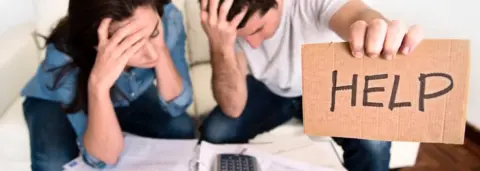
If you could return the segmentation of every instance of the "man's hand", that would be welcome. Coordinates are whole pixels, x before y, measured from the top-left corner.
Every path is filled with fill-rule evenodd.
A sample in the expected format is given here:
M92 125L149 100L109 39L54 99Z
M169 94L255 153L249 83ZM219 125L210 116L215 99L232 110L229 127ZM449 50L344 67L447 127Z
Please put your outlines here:
M375 57L383 57L387 59L391 59L396 56L396 54L400 52L406 55L413 51L423 39L423 34L422 29L418 26L408 27L400 21L391 21L385 18L382 14L366 5L362 0L350 0L337 11L335 13L329 20L329 27L342 38L350 43L352 55L359 58L364 56Z
M350 32L349 41L353 56L360 58L366 56L373 57L377 57L381 56L387 59L392 59L396 54L400 52L406 55L416 48L423 38L423 34L422 29L418 26L413 26L409 28L399 21L394 21L388 22L383 19L376 19L368 21L360 20L353 23L350 27Z
M219 0L201 0L201 20L202 26L209 39L210 46L213 52L223 52L226 50L233 50L234 43L235 43L237 27L245 15L247 10L245 9L240 13L235 16L231 22L227 22L227 15L233 3L233 0L225 0L223 4L221 5L220 10L218 10ZM219 11L217 15L217 11Z

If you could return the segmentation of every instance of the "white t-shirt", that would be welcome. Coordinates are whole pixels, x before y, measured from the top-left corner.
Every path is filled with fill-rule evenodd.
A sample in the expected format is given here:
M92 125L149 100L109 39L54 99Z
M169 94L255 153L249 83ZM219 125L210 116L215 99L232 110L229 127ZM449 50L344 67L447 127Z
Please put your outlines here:
M266 40L256 49L251 48L245 40L238 38L236 43L236 48L244 52L248 62L250 73L257 79L265 83L272 92L278 95L286 97L297 97L302 95L301 56L301 46L305 43L320 43L336 41L342 41L338 35L328 28L328 23L333 14L349 0L284 0L283 11L279 27L275 33L271 38Z

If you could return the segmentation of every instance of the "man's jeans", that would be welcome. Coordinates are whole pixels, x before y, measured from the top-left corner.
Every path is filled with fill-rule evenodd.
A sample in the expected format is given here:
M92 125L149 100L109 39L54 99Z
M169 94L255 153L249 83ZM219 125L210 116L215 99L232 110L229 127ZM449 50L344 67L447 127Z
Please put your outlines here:
M248 98L247 103L243 112L239 118L232 118L225 115L218 106L213 110L205 120L201 129L203 140L213 143L247 143L249 139L253 138L258 134L268 131L294 117L302 119L302 97L292 98L285 98L274 94L262 83L251 76L247 76L247 80ZM343 148L344 152L343 156L346 168L351 171L385 171L389 170L390 151L391 143L382 141L375 141L356 139L338 138L334 138L335 142Z
M47 171L62 170L62 166L73 159L79 156L79 151L76 142L77 135L75 133L60 104L55 102L32 98L27 98L23 104L24 112L30 135L31 156L32 168L33 171ZM161 107L156 88L153 86L143 94L128 107L121 107L115 109L119 123L123 131L142 136L154 138L189 139L193 139L195 135L195 128L193 120L185 113L177 117L173 117Z

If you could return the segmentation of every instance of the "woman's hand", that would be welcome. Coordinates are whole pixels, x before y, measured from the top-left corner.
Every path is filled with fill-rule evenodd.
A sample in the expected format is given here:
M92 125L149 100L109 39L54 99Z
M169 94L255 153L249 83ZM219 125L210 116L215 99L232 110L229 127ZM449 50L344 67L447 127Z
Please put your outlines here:
M144 26L133 21L126 26L116 31L112 37L108 39L108 32L110 24L112 20L108 18L102 21L98 29L98 40L99 38L98 51L95 63L90 74L89 85L94 87L95 89L106 90L108 91L113 85L125 68L128 60L138 52L145 44L147 40L142 34L140 30L144 28Z

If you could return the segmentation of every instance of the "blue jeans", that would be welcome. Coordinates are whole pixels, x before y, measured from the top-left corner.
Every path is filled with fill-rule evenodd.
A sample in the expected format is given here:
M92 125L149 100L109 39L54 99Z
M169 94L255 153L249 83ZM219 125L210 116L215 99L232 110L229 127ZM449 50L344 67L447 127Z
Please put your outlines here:
M291 98L287 98L276 95L269 90L265 85L251 76L247 76L247 81L248 97L246 105L243 112L239 118L232 118L224 114L217 105L205 120L201 128L201 139L213 143L246 143L257 135L270 130L279 125L284 123L294 117L298 118L302 121L302 97ZM342 147L344 151L343 157L345 162L346 169L353 171L389 171L390 152L391 142L364 140L360 139L340 138L333 137L334 141Z
M33 171L45 171L62 170L64 164L79 156L79 151L76 142L77 137L60 103L34 98L26 98L23 104L24 112L30 135L31 159L31 167ZM153 138L178 139L191 139L195 138L195 129L194 122L188 114L183 114L177 117L173 117L163 109L160 104L156 88L150 88L129 106L115 108L118 121L123 131L141 136Z

